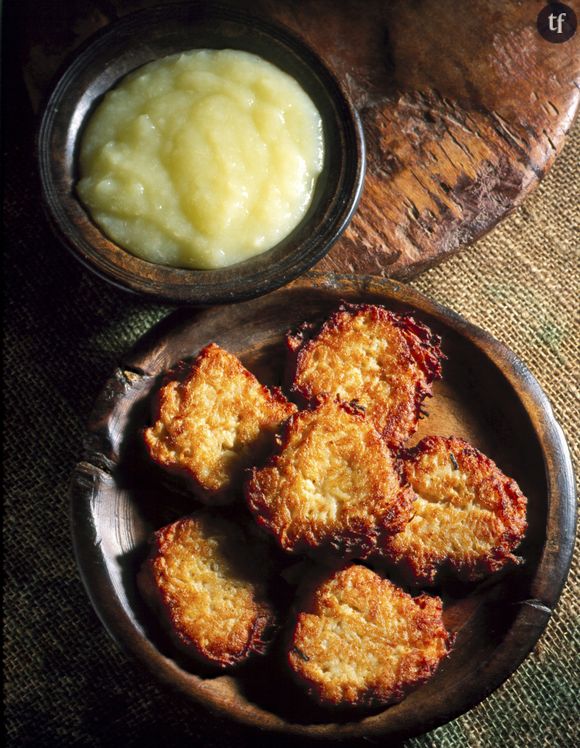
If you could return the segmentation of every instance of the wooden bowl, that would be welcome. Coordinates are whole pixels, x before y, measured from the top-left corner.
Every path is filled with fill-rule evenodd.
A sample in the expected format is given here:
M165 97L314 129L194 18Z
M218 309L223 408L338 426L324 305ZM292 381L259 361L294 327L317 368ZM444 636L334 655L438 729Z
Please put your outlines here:
M575 522L575 500L572 467L566 443L548 402L535 379L510 350L480 329L404 285L368 277L335 276L312 273L290 285L260 299L210 310L179 310L154 327L123 360L101 394L89 423L84 460L77 465L72 481L72 523L77 560L91 600L107 629L121 647L144 663L156 677L220 713L262 729L329 739L379 735L399 738L426 731L461 714L482 700L517 668L542 633L561 592L571 560ZM283 336L287 329L304 320L319 320L344 301L379 303L395 311L409 311L443 337L444 379L437 386L414 441L429 433L463 436L491 457L510 476L515 478L528 498L528 533L518 552L526 563L477 583L441 587L447 627L458 633L455 648L433 677L398 704L374 713L338 716L314 706L298 692L274 657L259 658L227 674L209 674L183 661L163 635L156 620L143 603L136 588L136 573L147 552L147 539L152 530L190 511L183 498L160 489L140 446L139 430L149 422L151 399L163 372L181 359L193 356L208 342L215 341L238 356L264 383L279 383L283 360Z
M39 130L38 151L42 189L49 220L57 235L79 260L96 273L117 286L164 302L201 305L224 303L255 297L273 290L293 280L323 257L347 226L358 204L364 179L365 148L361 123L343 88L318 55L289 30L236 10L202 2L153 8L127 16L107 27L85 46L62 75L47 102ZM248 51L263 57L294 77L310 96L321 114L326 148L323 170L319 176L310 209L295 230L271 250L241 263L219 270L179 269L147 262L116 245L94 224L75 194L78 149L84 124L105 93L131 71L156 58L195 48L232 48Z

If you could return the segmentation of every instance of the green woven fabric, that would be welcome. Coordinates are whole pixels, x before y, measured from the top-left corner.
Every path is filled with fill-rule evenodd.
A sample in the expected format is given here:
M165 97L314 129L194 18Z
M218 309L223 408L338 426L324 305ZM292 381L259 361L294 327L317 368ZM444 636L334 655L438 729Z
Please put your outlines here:
M109 639L91 607L76 570L70 541L67 489L70 473L80 454L84 426L96 395L122 353L169 309L136 301L89 275L53 240L40 209L29 135L9 151L5 209L9 247L5 259L7 301L5 327L5 496L3 533L5 577L4 622L5 726L11 746L126 746L183 745L224 746L297 745L296 741L268 737L226 722L164 690L136 664L126 658ZM579 330L575 323L580 295L577 251L579 207L577 155L580 150L580 131L577 127L557 164L534 196L489 236L448 263L423 275L412 285L486 329L513 348L534 373L548 393L578 461L578 390ZM544 637L515 675L483 704L455 721L407 744L413 747L573 746L580 744L578 730L579 642L578 557L569 581Z

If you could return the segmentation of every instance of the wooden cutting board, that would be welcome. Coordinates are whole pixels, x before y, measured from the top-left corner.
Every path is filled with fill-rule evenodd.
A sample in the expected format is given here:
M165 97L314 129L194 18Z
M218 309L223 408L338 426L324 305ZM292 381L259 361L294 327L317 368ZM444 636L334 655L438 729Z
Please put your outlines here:
M238 0L231 3L290 26L318 51L346 84L363 120L368 150L365 190L358 212L344 236L318 265L317 270L364 273L407 279L436 264L486 233L534 189L561 149L580 101L580 31L565 44L545 42L536 29L537 14L547 4L542 0L471 0L363 0ZM27 88L35 110L50 88L54 73L77 46L97 30L123 14L148 6L161 4L160 0L80 0L67 4L51 0L24 0L19 7L23 37L22 54ZM580 16L579 0L567 0Z

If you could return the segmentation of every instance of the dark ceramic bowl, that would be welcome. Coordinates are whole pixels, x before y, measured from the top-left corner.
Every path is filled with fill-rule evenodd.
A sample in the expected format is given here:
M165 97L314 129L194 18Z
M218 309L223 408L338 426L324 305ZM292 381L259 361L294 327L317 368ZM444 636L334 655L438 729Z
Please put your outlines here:
M40 125L38 148L43 196L50 220L58 236L81 262L106 280L129 291L172 303L207 305L237 301L262 295L292 281L323 257L346 228L356 208L363 186L365 149L361 123L341 84L315 53L290 31L233 9L199 3L152 8L123 18L96 35L67 68L50 96ZM322 116L325 142L324 166L316 186L312 204L303 220L290 235L266 253L224 269L212 270L178 269L143 261L109 240L93 222L76 196L78 146L85 121L104 94L128 73L154 59L195 48L234 48L257 54L293 76L312 99Z

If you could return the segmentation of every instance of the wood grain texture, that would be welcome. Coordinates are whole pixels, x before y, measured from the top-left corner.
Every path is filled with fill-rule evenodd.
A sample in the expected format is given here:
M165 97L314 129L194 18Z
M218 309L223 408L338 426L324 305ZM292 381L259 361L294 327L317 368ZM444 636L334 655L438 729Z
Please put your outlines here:
M283 23L302 35L325 59L347 85L363 120L368 148L366 187L359 209L346 234L317 266L321 270L368 273L408 279L482 236L526 197L553 163L574 118L580 98L580 32L565 44L552 44L542 39L536 29L536 18L544 0L474 0L468 4L447 0L344 0L338 3L327 0L239 0L231 3ZM48 88L50 78L66 53L111 19L156 2L149 0L104 0L63 4L45 0L34 4L35 24L26 27L25 68L31 99L37 104ZM577 0L568 1L580 16Z
M161 680L222 715L265 730L329 739L380 736L396 739L425 731L456 717L484 698L516 669L544 630L564 583L571 559L574 538L575 502L571 462L563 435L537 382L510 350L481 330L409 288L387 280L310 273L286 287L259 299L201 311L180 309L153 328L121 362L99 398L89 424L83 462L76 467L71 486L71 508L76 555L87 590L101 618L117 642ZM281 383L286 330L304 320L317 321L335 309L341 301L380 303L397 312L410 311L442 337L446 358L443 381L438 383L414 441L429 433L461 435L494 459L500 468L517 480L528 499L528 533L518 551L525 563L476 584L446 584L435 591L444 598L446 626L457 635L455 649L433 678L398 704L374 713L334 714L313 706L292 682L277 651L243 669L215 676L185 662L167 640L138 594L135 579L152 531L192 510L191 499L166 487L145 456L139 434L151 417L151 402L166 370L182 359L194 356L212 340L238 356L265 384ZM292 620L287 607L294 597L280 574L272 588L280 598L282 626Z

